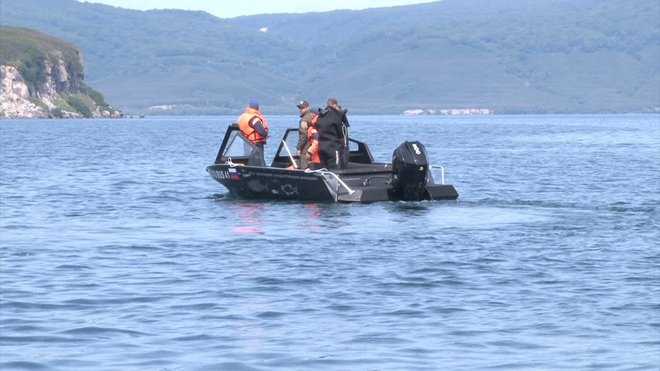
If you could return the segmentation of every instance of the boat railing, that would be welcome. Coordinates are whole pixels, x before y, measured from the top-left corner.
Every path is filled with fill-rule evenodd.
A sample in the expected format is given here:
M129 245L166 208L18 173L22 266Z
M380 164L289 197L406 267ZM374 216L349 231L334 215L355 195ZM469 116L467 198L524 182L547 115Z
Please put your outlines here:
M444 167L439 165L431 165L430 168L432 170L438 170L440 171L440 175L441 183L439 183L443 185L445 184L445 180Z
M291 151L291 149L296 147L298 138L298 128L288 128L280 141L279 145L276 151L272 162L270 167L277 167L284 168L295 163L295 167L298 167L299 156Z
M316 173L321 174L324 178L328 177L332 178L342 187L347 191L349 195L351 195L356 192L348 186L338 175L326 169L321 169L315 170L305 169L305 173ZM339 192L339 186L337 186L335 190L335 202Z

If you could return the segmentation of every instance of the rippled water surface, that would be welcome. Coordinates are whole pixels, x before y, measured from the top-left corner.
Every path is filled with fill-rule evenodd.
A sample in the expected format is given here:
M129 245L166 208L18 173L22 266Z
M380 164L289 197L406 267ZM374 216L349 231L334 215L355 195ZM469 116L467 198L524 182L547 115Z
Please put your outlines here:
M456 117L351 116L351 135L369 143L375 159L386 162L403 139L419 139L425 144L432 164L445 166L447 182L455 185L461 197L455 202L385 202L369 204L324 204L233 200L204 171L214 159L225 128L234 117L199 117L108 120L1 120L0 227L0 368L71 370L296 370L625 369L658 370L660 359L660 115L620 116L512 116ZM270 117L275 139L298 121L295 116ZM276 148L277 138L267 145L267 158Z

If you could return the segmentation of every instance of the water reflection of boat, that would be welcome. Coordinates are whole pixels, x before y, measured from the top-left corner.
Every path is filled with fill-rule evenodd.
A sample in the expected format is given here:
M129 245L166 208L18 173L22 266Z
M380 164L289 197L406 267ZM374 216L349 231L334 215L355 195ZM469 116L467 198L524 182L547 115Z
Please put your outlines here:
M378 163L374 161L367 144L353 139L349 139L349 162L346 168L329 171L325 169L311 171L307 170L291 169L290 164L297 163L298 158L290 153L289 148L294 148L298 137L298 128L287 129L270 166L265 165L262 152L242 135L236 123L228 126L214 164L205 168L211 177L226 187L233 196L250 199L273 199L330 202L366 202L385 201L454 200L458 198L458 193L452 185L444 184L444 168L429 164L424 146L418 141L406 141L394 150L392 163ZM432 172L439 172L440 182L436 184Z

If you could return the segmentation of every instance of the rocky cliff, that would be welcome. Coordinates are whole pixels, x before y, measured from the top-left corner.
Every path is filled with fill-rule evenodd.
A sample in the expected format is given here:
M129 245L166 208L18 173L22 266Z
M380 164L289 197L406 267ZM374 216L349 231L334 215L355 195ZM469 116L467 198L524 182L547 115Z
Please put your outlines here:
M107 118L122 117L122 112L105 103L103 95L83 83L84 71L81 53L76 47L62 40L24 28L0 27L0 118Z

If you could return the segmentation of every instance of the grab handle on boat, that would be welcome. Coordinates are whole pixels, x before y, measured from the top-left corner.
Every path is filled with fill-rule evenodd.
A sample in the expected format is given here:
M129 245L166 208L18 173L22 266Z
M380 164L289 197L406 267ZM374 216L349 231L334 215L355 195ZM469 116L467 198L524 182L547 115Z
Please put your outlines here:
M349 195L352 195L355 191L350 188L346 183L339 178L339 176L332 172L323 169L315 170L306 169L305 172L318 173L322 175L330 175L334 177L339 183L342 186L348 191Z
M431 165L430 168L433 169L440 169L441 179L441 184L445 185L444 173L444 169L443 167L439 165L437 166Z
M284 140L282 140L282 144L283 144L295 169L298 169L298 165L296 163L294 158L293 157L287 144Z

